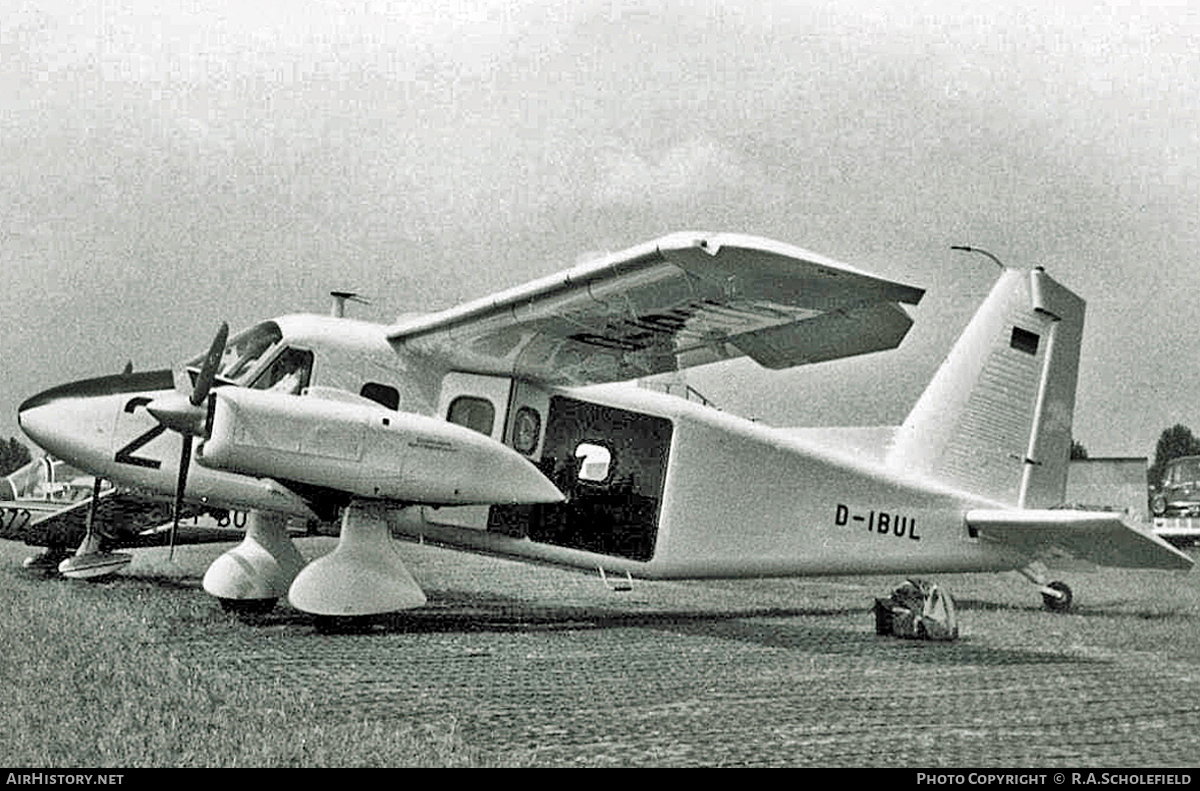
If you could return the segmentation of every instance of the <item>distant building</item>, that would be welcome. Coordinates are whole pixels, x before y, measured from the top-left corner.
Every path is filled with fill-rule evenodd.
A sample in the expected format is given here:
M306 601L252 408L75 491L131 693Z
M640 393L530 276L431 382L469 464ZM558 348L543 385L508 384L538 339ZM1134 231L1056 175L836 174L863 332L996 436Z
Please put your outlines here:
M1068 505L1096 510L1108 510L1127 514L1136 521L1149 522L1147 481L1148 459L1144 457L1118 457L1114 458L1094 458L1071 460L1069 464L1066 500Z

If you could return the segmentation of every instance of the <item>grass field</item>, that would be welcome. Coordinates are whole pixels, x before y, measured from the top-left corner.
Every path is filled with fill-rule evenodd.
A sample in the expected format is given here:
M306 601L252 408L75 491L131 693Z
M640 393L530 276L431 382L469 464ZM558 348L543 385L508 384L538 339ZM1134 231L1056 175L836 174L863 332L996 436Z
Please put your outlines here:
M460 743L453 718L417 725L363 720L328 724L308 688L246 675L235 666L191 661L185 645L197 637L218 644L252 628L225 616L200 589L197 570L160 561L142 565L138 571L100 584L34 577L18 567L29 548L0 541L0 764L31 767L252 766L470 766L488 763Z
M869 605L900 581L897 577L636 584L632 593L612 593L588 575L405 544L406 561L431 598L428 606L354 634L321 635L307 617L283 605L253 625L229 618L198 586L204 568L225 546L183 547L169 565L162 550L143 550L121 576L100 584L36 578L18 567L29 548L0 541L0 761L10 766L620 766L697 765L872 766L1191 766L1200 747L1200 576L1188 574L1107 570L1065 577L1076 591L1076 610L1063 616L1044 612L1035 589L1015 574L939 577L958 600L964 637L951 645L875 637ZM297 544L310 557L332 548L329 539L305 539Z

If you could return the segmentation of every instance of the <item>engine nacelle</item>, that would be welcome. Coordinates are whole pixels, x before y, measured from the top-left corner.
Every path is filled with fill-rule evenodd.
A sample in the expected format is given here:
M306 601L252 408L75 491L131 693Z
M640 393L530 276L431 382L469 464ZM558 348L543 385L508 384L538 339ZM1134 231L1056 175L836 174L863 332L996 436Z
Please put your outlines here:
M564 495L527 459L508 447L475 431L436 418L359 403L228 387L214 391L209 437L197 453L197 462L208 468L335 489L361 497L433 505L560 503Z

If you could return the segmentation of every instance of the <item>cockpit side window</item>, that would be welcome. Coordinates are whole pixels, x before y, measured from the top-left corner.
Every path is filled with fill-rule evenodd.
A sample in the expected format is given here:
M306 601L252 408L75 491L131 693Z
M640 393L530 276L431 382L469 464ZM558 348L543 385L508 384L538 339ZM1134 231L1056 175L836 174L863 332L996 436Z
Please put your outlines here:
M313 365L313 355L311 351L288 348L282 351L254 382L253 388L294 395L300 395L309 384Z

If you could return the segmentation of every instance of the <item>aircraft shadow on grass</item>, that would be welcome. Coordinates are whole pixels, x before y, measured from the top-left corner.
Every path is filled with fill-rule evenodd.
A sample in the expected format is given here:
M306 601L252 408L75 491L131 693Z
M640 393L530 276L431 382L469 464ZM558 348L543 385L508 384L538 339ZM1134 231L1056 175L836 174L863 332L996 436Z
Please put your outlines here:
M363 630L378 630L385 633L497 631L543 632L549 637L555 632L641 628L730 641L824 656L890 659L943 665L1094 664L1103 660L1050 652L982 646L963 639L947 644L877 636L872 632L821 624L824 618L858 616L864 626L873 626L873 616L869 608L797 608L753 607L704 612L665 609L632 613L597 607L553 607L500 597L481 599L474 592L443 610L426 613L412 612L384 617Z
M650 629L691 636L714 638L823 656L868 657L944 665L1110 664L1107 660L1050 652L979 645L968 637L951 643L901 640L851 628L821 625L822 619L859 617L863 626L873 623L870 607L784 607L754 606L705 611L659 608L630 612L607 606L557 605L477 591L437 590L426 608L354 619L325 619L290 608L277 608L261 614L241 614L236 617L250 626L308 629L337 638L353 639L396 634L480 633L541 633L551 640L557 632L626 629ZM113 580L191 591L199 587L199 578L125 574ZM1021 609L974 602L976 609Z
M1181 609L1168 609L1160 602L1147 601L1139 608L1129 602L1122 603L1101 602L1093 606L1076 603L1071 612L1072 616L1090 619L1114 621L1131 618L1143 621L1162 621L1178 619L1187 620L1195 620L1197 614ZM956 606L959 611L1002 612L1024 613L1037 614L1043 609L1032 604L1021 604L969 599L955 599Z

